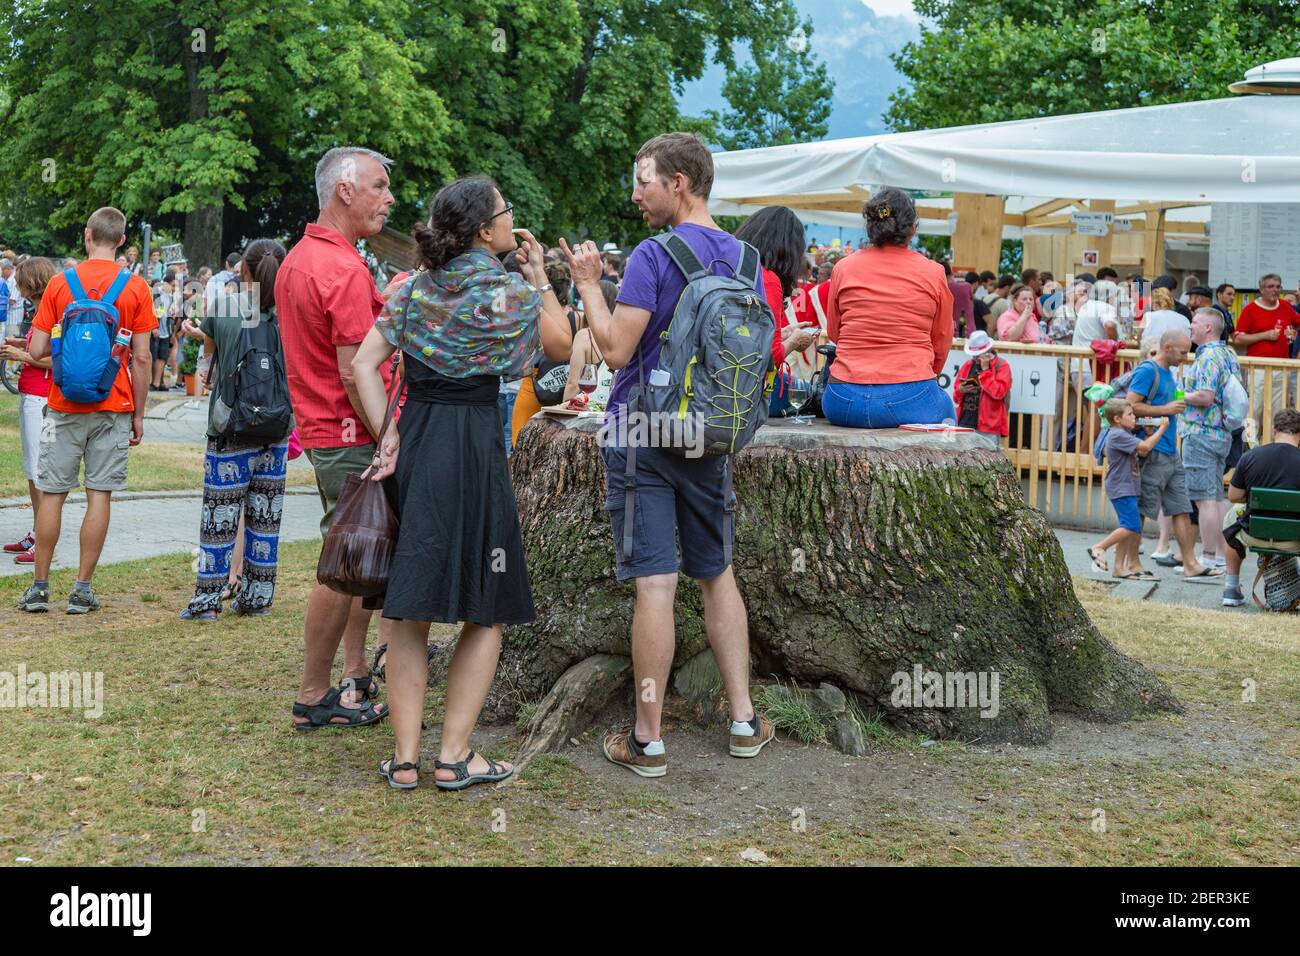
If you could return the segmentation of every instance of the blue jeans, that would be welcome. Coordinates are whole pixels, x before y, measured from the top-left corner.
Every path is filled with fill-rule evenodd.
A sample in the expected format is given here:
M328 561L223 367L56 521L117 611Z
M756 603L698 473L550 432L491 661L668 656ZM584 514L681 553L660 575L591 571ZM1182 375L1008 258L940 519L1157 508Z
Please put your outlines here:
M823 413L833 425L860 428L895 428L903 424L937 424L956 419L953 402L933 379L907 383L867 385L833 382L828 384L822 398Z
M504 427L504 444L507 458L511 457L512 449L511 435L512 431L512 415L517 393L513 391L503 391L499 391L498 405Z

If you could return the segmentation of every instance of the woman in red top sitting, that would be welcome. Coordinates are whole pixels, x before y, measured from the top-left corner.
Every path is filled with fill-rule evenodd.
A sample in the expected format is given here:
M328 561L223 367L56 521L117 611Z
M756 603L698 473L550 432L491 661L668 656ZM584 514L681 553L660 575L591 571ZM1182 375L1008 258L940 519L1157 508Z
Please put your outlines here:
M827 333L838 347L821 407L831 424L863 428L894 428L903 424L936 424L955 420L953 403L935 380L947 361L954 334L951 295L942 266L908 247L917 230L917 214L911 197L901 190L886 187L865 204L864 215L870 246L840 260L832 272Z
M776 320L776 330L773 343L773 366L778 372L772 391L769 415L781 416L790 405L787 386L788 371L783 368L787 353L805 350L814 339L816 332L810 331L811 323L790 324L786 312L785 301L794 293L805 263L803 225L795 214L785 207L774 206L764 208L747 219L736 232L736 238L755 247L760 256L764 294Z
M52 375L50 370L52 360L47 356L40 360L34 360L29 353L31 333L30 324L26 337L6 337L0 353L4 360L24 363L18 379L19 399L19 424L23 470L26 477L34 515L38 509L42 493L35 486L44 408L47 403ZM18 264L14 278L21 297L38 306L47 285L55 273L55 267L48 258L32 257ZM29 531L21 540L4 545L4 551L15 554L15 563L33 564L35 557L34 531Z

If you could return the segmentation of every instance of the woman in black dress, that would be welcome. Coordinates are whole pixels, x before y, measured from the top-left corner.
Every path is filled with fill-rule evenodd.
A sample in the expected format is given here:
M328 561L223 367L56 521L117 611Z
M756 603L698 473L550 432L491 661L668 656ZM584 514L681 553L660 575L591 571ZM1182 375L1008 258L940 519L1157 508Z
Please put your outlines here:
M527 624L534 616L514 494L508 470L497 396L501 377L519 377L530 372L540 352L555 361L567 359L570 343L564 310L546 279L541 247L527 230L513 228L513 210L489 178L475 177L453 181L433 197L429 223L415 226L421 266L393 295L353 360L355 381L369 420L381 424L388 403L380 371L398 347L403 350L407 395L400 420L382 437L374 480L390 476L401 527L382 612L393 621L386 667L396 751L378 770L394 788L409 789L418 784L421 721L427 677L426 647L430 622L464 622L448 672L446 710L434 785L447 790L506 778L514 768L488 760L470 749L470 736L495 673L503 624ZM506 273L498 257L517 248L516 232L524 242L517 254L525 275Z

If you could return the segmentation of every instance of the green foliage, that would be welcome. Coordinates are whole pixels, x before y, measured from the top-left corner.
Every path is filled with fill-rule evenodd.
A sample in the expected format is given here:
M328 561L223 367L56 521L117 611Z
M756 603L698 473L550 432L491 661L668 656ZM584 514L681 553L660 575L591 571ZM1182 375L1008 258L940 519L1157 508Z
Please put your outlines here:
M1265 3L1254 0L1023 0L916 0L915 9L924 19L921 37L892 58L908 85L892 96L885 122L894 130L922 129L1216 98L1230 95L1225 87L1258 63L1294 55L1294 35L1300 24L1300 4L1293 0Z
M200 340L186 336L182 341L180 359L178 363L178 369L181 374L192 375L196 373L198 360L202 345Z
M826 67L813 61L807 39L812 33L811 19L796 25L801 32L797 35L792 29L783 36L769 36L750 45L754 64L729 72L722 91L733 108L725 112L709 111L707 115L715 124L717 141L728 150L756 148L816 140L826 136L830 107L830 87Z
M774 137L823 135L828 96L824 72L806 55L781 57L786 38L797 23L792 0L490 0L469 5L449 0L249 0L233 5L212 0L118 0L108 30L103 7L72 0L17 0L0 10L0 34L18 39L0 46L0 161L28 205L14 212L0 202L0 236L24 220L52 235L30 235L33 244L76 240L76 228L94 208L109 202L127 213L133 236L141 220L184 235L191 261L201 262L247 238L269 234L292 240L317 213L313 167L326 148L346 144L364 145L394 157L392 226L404 230L421 216L430 193L455 175L491 174L519 210L518 221L545 237L591 235L627 244L647 234L639 212L629 201L634 152L650 136L672 129L691 129L718 143L765 142ZM726 91L733 109L717 119L681 117L674 96L713 59L733 68L741 45L753 51L756 66L736 74Z

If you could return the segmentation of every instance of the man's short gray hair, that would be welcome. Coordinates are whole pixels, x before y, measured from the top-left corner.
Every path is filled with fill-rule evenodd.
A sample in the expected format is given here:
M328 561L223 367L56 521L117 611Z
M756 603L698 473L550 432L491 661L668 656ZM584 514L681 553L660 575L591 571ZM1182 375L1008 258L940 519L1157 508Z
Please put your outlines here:
M392 160L374 150L358 147L336 147L327 151L318 162L315 172L315 181L319 208L323 209L330 203L338 183L345 180L355 183L355 157L367 157L379 163L387 170L392 165Z
M1206 319L1215 337L1221 337L1224 327L1224 322L1222 314L1216 309L1212 307L1200 307L1194 311L1194 317L1202 317Z

